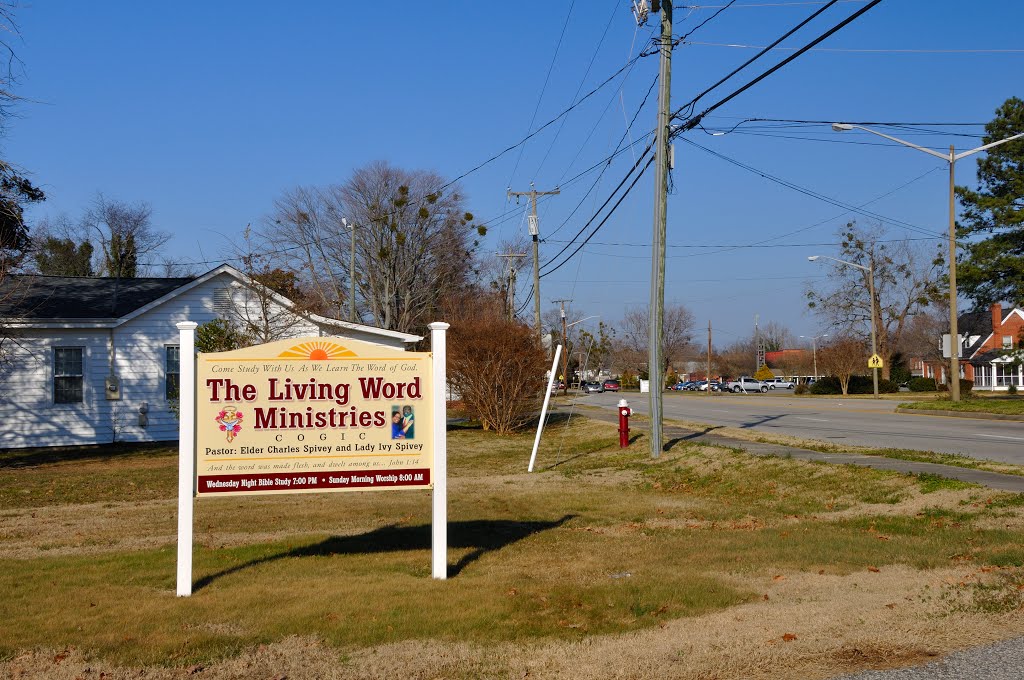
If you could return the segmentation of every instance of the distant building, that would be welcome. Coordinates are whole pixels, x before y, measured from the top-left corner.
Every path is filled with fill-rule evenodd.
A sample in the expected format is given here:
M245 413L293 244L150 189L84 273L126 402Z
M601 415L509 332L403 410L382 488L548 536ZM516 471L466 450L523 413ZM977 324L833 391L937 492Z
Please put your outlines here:
M959 316L957 324L963 345L961 364L961 377L974 381L974 389L993 391L1006 391L1011 384L1024 390L1024 372L1020 363L1024 356L1021 346L1021 337L1024 330L1024 311L1019 307L1003 307L999 304L993 304L987 309L979 309ZM920 361L922 377L934 378L939 383L947 382L949 361Z

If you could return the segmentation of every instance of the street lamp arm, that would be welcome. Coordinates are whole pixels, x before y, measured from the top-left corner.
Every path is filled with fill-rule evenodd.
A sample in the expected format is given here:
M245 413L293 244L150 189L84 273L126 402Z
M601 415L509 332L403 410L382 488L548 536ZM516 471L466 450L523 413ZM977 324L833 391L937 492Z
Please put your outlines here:
M834 130L840 131L852 129L856 129L876 135L890 140L902 145L916 149L942 159L947 162L950 162L950 156L916 144L906 141L863 126L850 124L841 124L837 123L832 125Z
M954 156L954 160L958 160L960 159L1002 144L1008 142L1024 137L1024 133L1020 133L1010 137L970 150L959 153Z
M816 259L826 259L830 260L853 267L860 269L864 271L870 272L871 268L868 266L860 265L855 263L840 259L828 256L810 256ZM809 260L813 261L813 259L808 258Z
M589 316L566 325L566 329L570 327L588 320L596 318L600 318L599 316L595 315L593 316Z

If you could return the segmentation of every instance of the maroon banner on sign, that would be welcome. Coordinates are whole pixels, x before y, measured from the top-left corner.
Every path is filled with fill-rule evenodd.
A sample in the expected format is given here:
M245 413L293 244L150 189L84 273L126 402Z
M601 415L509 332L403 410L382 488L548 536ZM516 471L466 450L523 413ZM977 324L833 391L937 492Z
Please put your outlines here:
M275 492L289 492L324 489L369 488L383 488L413 486L427 487L431 484L429 468L376 471L369 470L353 471L330 471L305 474L283 473L258 473L198 476L198 495L209 494Z

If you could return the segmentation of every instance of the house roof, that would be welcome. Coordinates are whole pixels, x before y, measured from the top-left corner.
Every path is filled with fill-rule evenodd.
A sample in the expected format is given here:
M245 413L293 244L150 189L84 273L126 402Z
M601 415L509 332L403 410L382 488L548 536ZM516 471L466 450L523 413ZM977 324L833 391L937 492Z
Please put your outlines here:
M958 316L957 325L958 334L967 335L975 338L974 342L964 348L963 353L964 357L972 357L991 336L993 332L992 325L992 316L990 308L979 308ZM1014 311L1014 307L1001 307L1000 323L1002 324Z
M163 297L195 279L195 277L179 278L143 278L119 279L104 277L66 277L32 275L28 276L7 276L0 285L0 316L34 320L81 319L112 319L119 318Z
M10 324L24 327L82 326L95 327L115 327L182 293L186 292L220 274L227 274L248 286L260 286L244 273L229 265L223 264L199 276L182 278L150 278L118 279L99 277L56 277L35 275L7 276L0 284L0 319L6 318ZM349 330L396 339L405 343L418 342L422 336L329 318L314 314L305 314L312 322L340 331ZM295 303L271 290L270 296L285 308L292 308Z

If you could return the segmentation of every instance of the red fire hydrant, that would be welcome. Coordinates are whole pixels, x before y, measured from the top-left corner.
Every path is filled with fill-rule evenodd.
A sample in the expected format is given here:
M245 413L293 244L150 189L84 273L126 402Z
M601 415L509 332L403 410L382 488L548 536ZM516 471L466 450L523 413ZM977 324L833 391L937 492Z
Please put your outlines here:
M632 413L632 409L628 406L628 402L624 399L620 399L618 403L619 423L620 448L625 448L629 446L629 417Z

